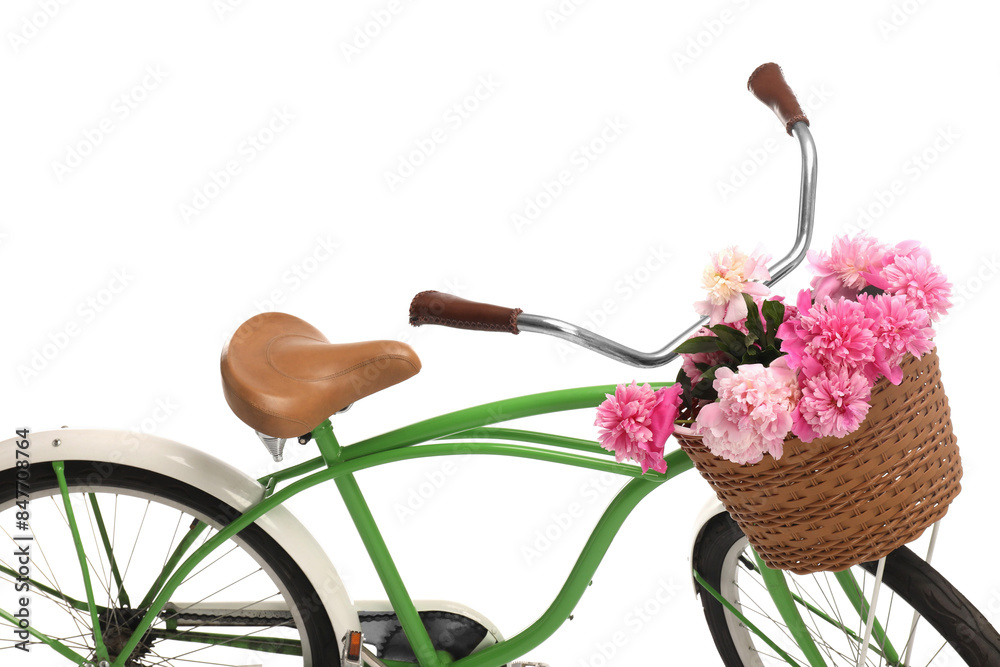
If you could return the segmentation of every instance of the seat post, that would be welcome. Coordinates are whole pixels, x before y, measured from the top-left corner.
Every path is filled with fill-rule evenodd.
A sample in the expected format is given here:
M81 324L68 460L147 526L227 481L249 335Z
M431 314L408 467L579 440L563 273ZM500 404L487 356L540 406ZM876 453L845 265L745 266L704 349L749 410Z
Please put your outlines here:
M327 466L331 466L339 461L341 456L341 447L335 436L330 420L326 419L317 427L311 432L316 442L322 457Z

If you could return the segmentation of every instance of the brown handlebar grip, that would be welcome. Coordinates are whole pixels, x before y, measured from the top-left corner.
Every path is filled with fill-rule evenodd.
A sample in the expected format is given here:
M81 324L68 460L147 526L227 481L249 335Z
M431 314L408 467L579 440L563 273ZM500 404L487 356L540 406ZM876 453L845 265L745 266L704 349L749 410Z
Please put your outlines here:
M409 311L409 323L414 326L432 324L472 330L504 332L518 334L517 316L524 311L518 308L512 309L468 300L449 294L436 291L424 291L416 295L411 303Z
M755 96L775 113L784 125L789 135L794 124L801 121L808 125L809 121L784 78L780 67L774 63L765 63L757 68L750 76L747 84L748 88Z

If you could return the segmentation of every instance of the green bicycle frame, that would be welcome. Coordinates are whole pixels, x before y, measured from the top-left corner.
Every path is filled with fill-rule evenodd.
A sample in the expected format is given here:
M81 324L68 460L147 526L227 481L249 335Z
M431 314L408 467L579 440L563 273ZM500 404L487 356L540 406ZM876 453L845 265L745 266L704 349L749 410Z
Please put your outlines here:
M421 667L441 667L447 664L464 667L497 667L526 654L550 637L570 617L623 523L638 504L657 487L693 467L691 460L679 449L666 455L667 473L643 472L636 466L617 462L595 442L538 432L491 427L495 424L542 414L595 407L616 387L609 385L553 391L493 402L432 418L346 446L339 445L329 419L312 431L321 456L260 479L266 490L265 498L187 555L196 540L187 538L175 551L139 607L148 610L111 667L123 667L126 659L158 618L179 585L214 550L275 507L303 491L328 481L335 481L406 636ZM557 596L540 618L513 637L455 661L435 650L354 476L354 472L398 461L470 453L480 455L512 456L614 473L630 478L603 513ZM772 590L776 603L793 610L796 603L784 587ZM33 630L34 635L57 650L63 645ZM216 641L206 632L203 642L224 644L233 639L220 635ZM60 652L80 664L86 663L69 649ZM650 383L657 388L671 383ZM170 635L157 629L153 634ZM61 489L67 503L67 490Z

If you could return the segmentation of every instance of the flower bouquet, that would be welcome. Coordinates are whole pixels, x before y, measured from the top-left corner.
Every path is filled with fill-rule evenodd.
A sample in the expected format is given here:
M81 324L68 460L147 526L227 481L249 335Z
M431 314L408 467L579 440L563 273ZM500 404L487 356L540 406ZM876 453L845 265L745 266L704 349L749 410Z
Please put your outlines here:
M882 556L917 537L943 514L960 488L961 466L933 343L933 324L947 312L951 286L919 242L885 245L866 235L836 238L830 253L809 252L808 258L815 277L791 305L768 291L767 255L729 248L715 255L702 276L707 298L694 306L711 321L676 349L683 361L675 384L654 391L647 385L620 385L598 409L599 441L620 460L635 459L646 469L664 472L663 451L667 437L674 435L768 565L800 573L843 568Z

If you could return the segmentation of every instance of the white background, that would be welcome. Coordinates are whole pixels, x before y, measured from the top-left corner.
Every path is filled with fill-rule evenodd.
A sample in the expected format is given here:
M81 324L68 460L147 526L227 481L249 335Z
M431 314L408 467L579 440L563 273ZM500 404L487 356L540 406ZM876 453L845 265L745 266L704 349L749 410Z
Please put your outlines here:
M402 2L386 22L387 2L127 2L51 3L9 0L0 14L0 88L4 95L0 168L0 311L2 318L0 439L22 425L143 429L205 449L257 477L271 466L266 451L224 403L217 372L220 347L242 320L263 309L279 309L309 320L336 342L399 337L414 346L425 367L416 378L363 401L334 423L344 444L438 413L514 395L572 386L673 378L677 367L641 372L582 351L566 352L553 339L407 327L407 305L417 290L438 289L589 325L642 350L657 349L690 321L707 252L735 242L749 250L761 240L778 257L791 245L798 185L798 147L744 87L748 74L762 62L776 60L809 112L820 158L816 248L858 225L859 209L872 209L869 230L884 241L922 239L962 293L937 338L966 469L963 493L948 516L937 563L976 604L998 619L1000 579L992 566L993 531L984 527L1000 456L993 440L996 301L997 24L1000 6L987 2L632 2L557 3ZM614 489L593 474L509 459L410 462L358 475L413 595L465 601L512 634L535 619L549 603ZM717 664L687 579L687 548L695 511L711 494L697 475L687 475L647 499L625 526L571 622L530 656L556 665L667 664L656 653L668 647L700 665ZM356 599L383 597L377 579L332 490L320 487L293 504L329 550ZM512 221L564 169L572 182L525 226ZM541 428L593 437L592 412L532 421ZM433 137L444 138L411 174L391 188L385 176ZM590 159L579 153L610 123L621 130ZM587 513L563 531L554 518L579 502ZM793 295L810 277L799 269L777 291ZM211 185L230 160L240 169L222 189ZM291 444L286 461L302 461L316 452ZM625 638L609 661L601 655L616 632ZM535 541L544 530L562 534L548 547Z

